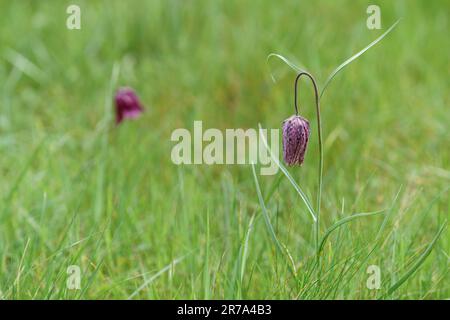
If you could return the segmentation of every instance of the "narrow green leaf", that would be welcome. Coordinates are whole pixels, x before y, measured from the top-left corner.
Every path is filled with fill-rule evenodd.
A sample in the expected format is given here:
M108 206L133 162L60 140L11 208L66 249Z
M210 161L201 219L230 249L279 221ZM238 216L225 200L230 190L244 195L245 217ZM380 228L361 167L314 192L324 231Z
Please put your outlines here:
M440 237L443 231L446 227L447 225L447 221L443 223L443 224L438 231L434 238L423 253L422 254L416 261L413 265L401 278L390 287L387 292L387 295L390 295L396 290L415 273L416 270L421 266L433 249L437 241Z
M323 88L322 89L320 94L320 98L321 98L326 89L332 80L341 70L359 57L376 44L380 41L395 28L400 21L400 19L399 19L385 32L383 34L360 51L346 60L335 69L330 75L326 81Z
M279 241L276 236L274 229L270 221L270 218L267 211L261 192L259 183L255 169L255 166L252 162L252 171L254 178L257 193L259 202L262 209L263 216L265 221L268 232L278 251L283 255L283 249Z
M255 166L252 162L252 171L254 178L256 189L259 201L262 211L266 226L269 234L271 238L274 243L277 250L285 260L288 267L293 276L296 277L295 266L292 261L289 253L286 256L285 248L280 242L277 237L275 233L274 229L270 221L270 218L267 211L261 191L259 183L255 169Z
M205 252L204 267L203 271L204 291L204 299L206 300L211 299L210 274L209 265L210 237L210 233L209 212L209 208L207 209L206 224L206 234L205 249L204 247Z
M240 270L240 276L241 288L242 286L243 278L245 271L247 258L248 256L248 245L250 237L251 232L253 229L253 227L255 216L254 214L250 219L250 221L245 235L244 240L241 246L241 256L240 265L241 263Z
M21 170L19 174L15 180L12 186L3 200L3 204L0 210L0 223L4 223L4 219L6 219L8 210L10 210L12 201L15 194L19 189L20 186L28 171L34 162L46 140L48 139L45 136L39 143L30 156ZM12 231L14 229L10 226L8 229ZM11 219L9 223L11 223Z
M141 291L163 274L171 269L177 264L181 262L187 256L183 256L181 257L176 259L153 275L147 280L138 288L126 299L130 300L134 297Z
M282 179L282 175L278 175L276 179L271 185L268 192L267 193L264 199L266 203L270 201L271 198L280 184Z
M5 203L9 203L11 200L13 196L18 189L25 175L28 171L28 170L34 162L41 148L44 144L48 137L44 137L39 143L32 153L31 155L20 172L13 185L10 189L4 200Z
M99 218L103 212L104 208L104 196L106 168L107 164L108 141L109 133L108 126L110 121L112 106L112 101L111 97L113 97L114 89L117 85L120 72L120 66L117 62L114 63L108 89L105 94L104 107L104 115L103 122L101 127L104 131L101 131L100 142L101 143L100 148L99 155L97 176L96 187L96 193L95 206L94 217Z
M272 53L268 55L267 60L267 64L272 56L280 59L284 62L290 67L298 73L305 71L305 69L303 66L299 67L286 58L279 54L273 53ZM270 73L271 77L274 83L276 81L271 71Z
M316 217L314 210L308 198L301 188L300 187L295 181L286 168L280 162L277 157L274 156L271 150L268 145L267 141L262 133L262 128L260 124L258 124L261 138L266 149L275 163L280 169L283 173L288 179L289 181L293 186L305 204L314 222L317 220Z
M387 210L381 210L379 211L371 212L354 214L344 218L338 221L329 228L327 230L323 236L319 246L319 250L317 251L321 252L324 246L327 239L331 234L332 232L340 227L345 224L354 220L362 217L366 217L380 214Z

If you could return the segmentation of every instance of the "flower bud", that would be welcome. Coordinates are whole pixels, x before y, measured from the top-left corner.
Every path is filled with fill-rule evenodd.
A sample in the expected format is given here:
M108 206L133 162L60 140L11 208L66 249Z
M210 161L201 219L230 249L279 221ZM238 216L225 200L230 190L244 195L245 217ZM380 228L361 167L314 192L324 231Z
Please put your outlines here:
M310 133L310 128L308 120L300 116L294 115L289 118L283 122L283 152L284 162L289 166L297 165L301 165L304 161L304 157Z

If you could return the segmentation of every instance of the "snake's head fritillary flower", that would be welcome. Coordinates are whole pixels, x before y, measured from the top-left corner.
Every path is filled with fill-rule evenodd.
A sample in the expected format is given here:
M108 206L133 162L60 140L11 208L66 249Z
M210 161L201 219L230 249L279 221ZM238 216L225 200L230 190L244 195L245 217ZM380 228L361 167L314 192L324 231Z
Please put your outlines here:
M310 128L308 120L298 115L294 115L289 118L283 122L283 153L284 161L288 166L299 165L303 163L306 150L309 138L310 132Z
M133 89L129 88L121 88L116 92L115 98L116 124L120 124L124 119L131 118L135 118L139 116L144 110L142 105L137 95Z

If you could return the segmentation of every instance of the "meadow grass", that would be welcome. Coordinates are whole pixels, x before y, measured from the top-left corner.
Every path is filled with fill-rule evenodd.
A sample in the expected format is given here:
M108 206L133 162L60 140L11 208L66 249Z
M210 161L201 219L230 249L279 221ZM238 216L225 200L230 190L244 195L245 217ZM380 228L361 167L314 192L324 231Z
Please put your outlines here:
M449 216L450 157L449 112L449 4L445 1L409 1L381 2L383 30L366 29L366 1L340 1L77 1L82 11L82 30L66 30L66 7L74 1L1 1L0 38L0 173L0 297L6 299L171 299L238 298L267 299L442 299L450 297L449 266L450 236L445 224ZM307 207L282 171L273 176L259 176L251 165L177 166L170 161L172 130L182 127L191 129L194 120L202 120L205 127L222 128L281 128L281 122L294 113L292 100L295 72L278 59L265 60L270 53L280 54L310 71L321 85L339 64L385 32L399 18L403 18L394 31L333 78L321 100L323 128L324 170L319 232L326 237L320 244L321 260L317 265L313 223ZM310 120L312 133L304 165L286 170L313 204L317 188L318 146L312 88L302 82L300 114ZM135 88L147 109L142 117L114 127L112 98L115 88L126 85ZM66 285L68 265L81 266L81 290L69 290ZM369 290L366 285L368 266L377 264L381 271L381 289ZM346 224L333 225L342 218Z

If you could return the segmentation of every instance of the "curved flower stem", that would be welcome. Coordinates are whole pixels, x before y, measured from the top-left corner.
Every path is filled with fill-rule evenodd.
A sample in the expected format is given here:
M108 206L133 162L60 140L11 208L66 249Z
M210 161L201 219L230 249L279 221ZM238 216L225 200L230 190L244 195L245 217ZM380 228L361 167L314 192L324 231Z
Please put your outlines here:
M323 154L322 133L320 111L320 99L318 87L316 82L313 76L309 73L305 71L301 71L297 76L295 80L295 88L294 103L296 114L298 116L297 95L297 88L299 79L304 75L308 77L311 81L314 88L316 108L317 124L318 139L319 149L319 157L318 180L317 205L316 217L315 226L315 246L317 262L318 264L319 260L319 227L321 204L322 183L323 169Z

